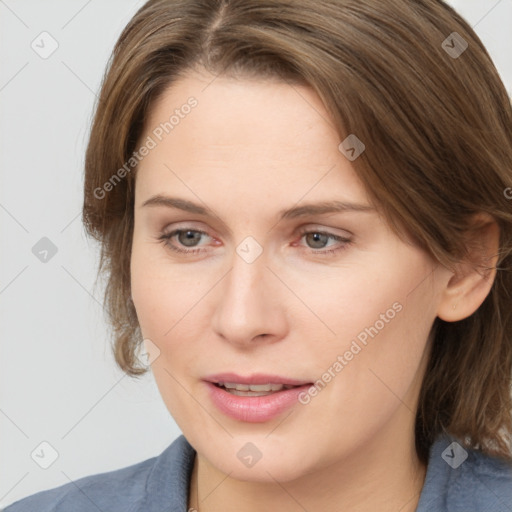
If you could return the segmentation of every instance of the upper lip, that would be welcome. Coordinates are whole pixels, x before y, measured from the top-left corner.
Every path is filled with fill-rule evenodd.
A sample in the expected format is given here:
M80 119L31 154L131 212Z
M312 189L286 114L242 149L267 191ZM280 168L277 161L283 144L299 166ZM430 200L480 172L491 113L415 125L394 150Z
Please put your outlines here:
M232 383L254 385L260 385L272 383L273 384L279 384L295 386L299 386L312 383L311 382L302 380L293 379L276 375L266 374L254 374L246 376L242 376L234 373L229 372L227 373L222 373L208 376L203 379L213 383Z

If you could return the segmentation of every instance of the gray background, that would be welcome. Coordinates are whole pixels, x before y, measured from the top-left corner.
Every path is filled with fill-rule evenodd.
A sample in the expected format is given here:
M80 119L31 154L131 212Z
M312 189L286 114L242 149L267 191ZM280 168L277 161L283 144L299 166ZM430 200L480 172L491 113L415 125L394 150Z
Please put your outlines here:
M101 306L102 285L94 286L98 251L94 243L86 239L80 220L83 155L94 101L110 51L125 24L144 1L110 0L0 1L0 168L0 234L2 238L0 257L0 508L36 491L64 484L83 476L126 466L159 454L180 432L164 406L151 375L136 380L123 375L114 365ZM510 93L512 89L512 0L451 0L451 4L462 13L484 41ZM44 59L30 46L34 40L39 52L49 51L53 40L40 34L46 30L59 45L52 55ZM38 242L46 236L58 250L54 255L43 242ZM53 449L59 456L46 470L41 467L52 462Z

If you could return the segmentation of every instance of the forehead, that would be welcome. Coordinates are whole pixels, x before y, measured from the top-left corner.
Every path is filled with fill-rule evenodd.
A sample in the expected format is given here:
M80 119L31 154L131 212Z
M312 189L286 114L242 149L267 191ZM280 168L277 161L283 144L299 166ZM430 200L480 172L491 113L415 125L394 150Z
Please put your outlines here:
M262 80L211 75L205 72L190 72L168 87L149 112L141 142L151 137L156 145L139 165L137 173L137 188L143 195L168 192L178 187L190 197L190 192L201 192L208 196L221 193L244 194L247 200L264 195L267 200L286 197L286 201L298 201L307 194L309 200L324 199L327 192L341 200L366 200L366 195L362 185L349 161L339 150L340 139L329 113L313 89L303 85L292 85L274 80Z

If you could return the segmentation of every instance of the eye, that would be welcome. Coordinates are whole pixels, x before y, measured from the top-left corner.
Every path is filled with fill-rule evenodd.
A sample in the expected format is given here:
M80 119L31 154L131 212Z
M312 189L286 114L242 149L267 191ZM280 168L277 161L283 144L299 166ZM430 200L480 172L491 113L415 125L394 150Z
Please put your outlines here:
M318 230L301 230L301 239L304 238L312 254L327 255L336 253L341 250L343 250L352 242L349 238ZM319 249L325 249L329 240L332 240L339 243L339 245L333 249L321 250Z
M169 233L162 233L159 238L167 247L177 252L188 254L193 254L201 252L205 250L194 248L200 240L203 235L209 236L207 233L199 230L189 229L178 229L174 230ZM175 236L179 244L185 247L193 248L188 250L180 247L171 242Z

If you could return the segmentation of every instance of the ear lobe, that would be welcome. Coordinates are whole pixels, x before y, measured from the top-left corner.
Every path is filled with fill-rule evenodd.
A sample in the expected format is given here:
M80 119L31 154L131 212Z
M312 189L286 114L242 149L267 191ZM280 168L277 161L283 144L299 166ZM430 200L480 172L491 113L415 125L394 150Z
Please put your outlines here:
M496 275L496 265L498 260L499 244L499 228L495 220L488 214L481 213L475 216L473 226L469 232L467 242L468 254L466 259L456 264L455 271L444 289L438 309L438 318L448 322L458 321L468 317L476 311L486 298L490 291Z

